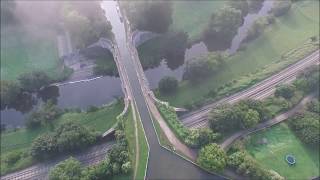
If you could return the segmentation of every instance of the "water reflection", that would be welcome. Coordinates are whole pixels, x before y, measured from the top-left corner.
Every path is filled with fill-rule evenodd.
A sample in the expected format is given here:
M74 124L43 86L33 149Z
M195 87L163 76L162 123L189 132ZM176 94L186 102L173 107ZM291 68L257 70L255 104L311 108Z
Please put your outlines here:
M166 76L170 76L174 77L179 81L181 81L183 76L185 66L185 62L193 58L195 58L206 55L208 52L206 45L202 42L199 43L195 44L191 47L185 51L184 57L181 59L183 60L181 65L174 69L170 68L169 63L164 59L163 59L158 67L145 70L145 74L148 80L151 89L156 89L158 86L159 81L164 77Z
M51 86L43 89L37 94L29 94L25 93L20 96L18 102L4 110L1 110L1 124L6 124L8 128L12 127L23 126L26 114L35 108L41 103L46 101L51 100L61 108L80 108L84 110L88 107L92 105L96 106L100 106L104 104L108 104L117 98L123 96L120 78L116 77L107 76L102 78L92 81L81 83L69 84L62 86Z

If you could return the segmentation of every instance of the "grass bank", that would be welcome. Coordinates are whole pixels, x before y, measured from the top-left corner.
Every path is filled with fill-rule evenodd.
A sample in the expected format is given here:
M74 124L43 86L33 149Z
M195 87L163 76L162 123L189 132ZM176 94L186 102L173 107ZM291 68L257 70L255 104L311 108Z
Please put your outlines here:
M172 16L173 22L170 27L170 30L174 30L177 31L181 30L187 32L191 41L200 38L201 35L204 29L208 23L210 18L214 11L215 11L223 6L227 1L218 0L216 1L174 1L173 4L173 12Z
M63 71L62 67L63 65L58 56L58 51L56 41L56 33L52 30L47 29L28 26L14 25L6 27L1 27L1 80L16 80L19 75L37 70L41 70L46 71L50 78L55 79L59 79L60 76L68 72Z
M252 85L266 77L297 61L314 50L319 48L318 44L310 42L309 38L313 36L318 36L319 28L319 1L302 1L294 3L290 11L284 16L277 18L276 22L266 28L264 33L256 39L248 43L245 49L226 59L225 65L220 71L195 85L186 81L181 82L176 93L172 95L157 95L160 99L168 101L172 106L180 107L205 101L211 98L207 96L211 90L218 90L218 95L224 95L232 92Z
M136 112L136 116L137 124L137 129L136 129L135 128L134 119L132 110L131 108L129 112L128 110L127 118L125 120L125 131L128 143L129 143L129 150L131 161L133 166L133 170L134 172L136 168L136 175L133 179L144 179L144 178L146 171L146 167L148 155L148 147L144 132L142 127L141 122ZM136 146L138 145L139 152L138 157L140 159L136 159ZM135 133L136 130L138 131L138 144L136 144L136 140ZM137 160L138 167L135 167L136 162Z
M319 176L319 148L311 148L303 144L294 134L288 127L284 122L278 125L266 130L251 136L246 144L246 150L264 167L268 169L272 169L276 171L281 175L289 179L309 179L315 176ZM293 166L289 166L285 160L285 155L292 154L295 156L297 163ZM259 143L264 137L268 142L265 144Z

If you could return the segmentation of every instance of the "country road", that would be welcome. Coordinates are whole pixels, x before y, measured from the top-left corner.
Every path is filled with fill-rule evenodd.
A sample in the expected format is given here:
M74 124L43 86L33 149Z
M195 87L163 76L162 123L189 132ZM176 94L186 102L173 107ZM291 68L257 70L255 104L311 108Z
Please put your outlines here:
M53 168L55 165L71 156L71 155L64 155L66 156L59 157L49 162L40 163L27 168L1 177L0 179L3 180L36 180L44 180L48 179L48 174L51 168ZM111 141L112 142L109 142L94 146L89 148L83 152L75 154L72 155L72 156L80 161L83 166L89 166L94 165L98 163L103 160L109 150L115 142Z
M283 83L287 83L293 81L299 72L304 69L313 65L319 65L319 50L315 51L315 52L301 60L296 63L289 66L283 70L260 82L249 88L222 99L214 103L204 106L198 110L191 112L180 117L180 119L184 125L191 128L195 128L207 126L207 116L211 109L215 107L220 104L227 103L231 103L229 104L235 103L243 99L250 98L258 100L265 98L271 95L275 90L276 86Z
M220 147L226 150L230 147L230 145L238 139L242 138L248 135L256 132L270 127L274 125L284 121L288 119L288 118L292 116L300 110L309 102L310 102L315 95L316 94L312 94L307 96L300 101L300 103L290 110L277 116L274 118L267 121L263 122L252 128L243 130L236 133L224 140L220 145Z

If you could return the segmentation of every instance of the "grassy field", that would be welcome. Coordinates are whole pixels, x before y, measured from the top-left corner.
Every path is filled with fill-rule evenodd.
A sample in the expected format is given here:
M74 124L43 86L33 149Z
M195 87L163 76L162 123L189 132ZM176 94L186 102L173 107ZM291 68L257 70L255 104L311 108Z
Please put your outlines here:
M253 80L265 77L296 61L301 54L306 53L309 47L303 44L312 36L318 35L319 29L319 16L316 15L319 13L319 1L303 1L295 3L289 13L277 19L276 23L268 27L262 35L256 39L248 43L246 49L237 53L233 56L229 57L226 61L225 67L219 72L198 84L191 84L186 81L181 82L176 93L170 96L160 96L161 99L168 101L174 106L182 106L196 102L205 100L207 95L210 90L218 88L230 82L236 82L240 86L245 86ZM294 56L288 59L281 59L282 55L289 54L287 52L294 53ZM299 49L300 52L294 52L293 49ZM317 44L312 48L318 48Z
M272 169L276 171L281 175L289 179L309 179L314 176L319 176L319 148L310 148L304 145L294 134L288 127L284 122L278 125L267 130L254 135L249 138L246 148L249 153L264 167L268 169ZM292 166L288 165L284 158L288 154L293 154L296 159L296 165ZM263 145L258 143L262 138L266 138L268 142Z
M146 171L146 166L148 155L148 147L147 143L141 123L138 116L137 115L138 131L139 155L137 171L136 176L134 179L143 179ZM129 147L129 151L131 160L133 167L133 172L135 169L136 159L136 147L135 132L135 128L132 110L131 109L128 113L127 119L125 121L125 131L126 137L128 141Z
M54 126L56 127L57 125L69 120L74 121L78 121L82 124L86 125L86 126L102 133L112 127L116 122L116 116L120 114L123 108L123 103L118 103L102 108L95 112L88 113L82 112L84 113L76 113L72 112L63 114L60 118L56 120ZM17 150L24 149L30 147L33 140L39 135L45 132L49 132L51 130L47 127L42 127L34 130L31 130L24 128L17 130L18 131L5 132L1 134L1 155L2 155L13 150Z
M1 80L15 80L21 74L26 72L30 72L34 70L43 70L48 73L48 75L54 79L61 74L62 69L61 63L59 63L58 50L56 44L56 35L54 31L43 28L31 27L24 27L16 25L17 26L1 27Z
M210 1L207 0L203 1L174 1L173 4L173 13L172 17L173 21L172 25L170 27L171 30L181 30L187 32L191 41L196 39L200 37L210 18L214 11L222 7L227 1L220 0Z
M139 117L137 117L138 123L138 129L139 147L139 164L136 176L136 179L144 179L146 172L146 166L148 159L148 152L149 150L147 142L144 131L142 125L141 120L140 122Z

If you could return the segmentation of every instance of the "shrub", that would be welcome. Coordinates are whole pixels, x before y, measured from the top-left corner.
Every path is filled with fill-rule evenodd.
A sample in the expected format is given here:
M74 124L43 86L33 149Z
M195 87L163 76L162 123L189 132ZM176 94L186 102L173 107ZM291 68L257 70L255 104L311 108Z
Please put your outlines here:
M63 161L58 164L50 171L49 175L49 179L52 180L79 180L81 177L81 172L82 170L80 162L75 159L71 157L66 160Z
M173 78L175 77L166 76L162 78L159 82L159 90L160 92L165 94L166 93L171 93L175 91L176 91L177 87L178 87L178 83L177 79Z
M216 144L211 144L207 145L201 149L199 155L197 159L197 162L204 168L211 171L221 171L225 168L226 164L226 155L224 151Z

